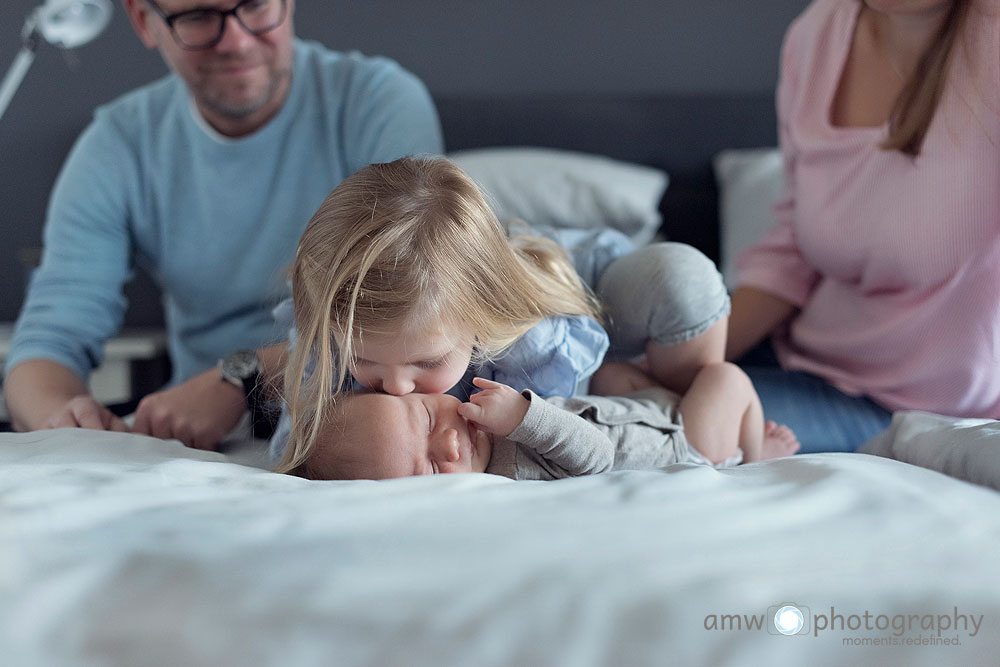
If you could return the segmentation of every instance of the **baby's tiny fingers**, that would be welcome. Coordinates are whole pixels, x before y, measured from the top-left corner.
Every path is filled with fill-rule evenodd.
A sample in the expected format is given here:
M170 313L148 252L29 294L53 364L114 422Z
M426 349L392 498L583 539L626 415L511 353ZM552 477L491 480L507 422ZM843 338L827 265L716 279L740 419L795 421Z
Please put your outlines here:
M488 398L489 394L488 390L482 390L470 396L469 402L478 406L486 399Z
M482 416L483 408L471 402L467 402L459 405L457 410L460 415L466 419L475 421L477 417ZM474 400L475 396L471 398Z

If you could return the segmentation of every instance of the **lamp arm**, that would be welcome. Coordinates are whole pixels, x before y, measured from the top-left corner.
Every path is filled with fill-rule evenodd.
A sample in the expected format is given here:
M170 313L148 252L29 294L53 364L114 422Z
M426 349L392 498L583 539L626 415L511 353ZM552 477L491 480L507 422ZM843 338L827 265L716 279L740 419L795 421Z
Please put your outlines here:
M0 85L0 118L2 118L7 107L32 63L35 57L35 42L26 41L18 53Z
M22 29L22 46L0 84L0 120L32 63L39 43L44 40L62 48L74 48L90 41L105 28L110 17L111 7L110 0L46 0L29 14Z

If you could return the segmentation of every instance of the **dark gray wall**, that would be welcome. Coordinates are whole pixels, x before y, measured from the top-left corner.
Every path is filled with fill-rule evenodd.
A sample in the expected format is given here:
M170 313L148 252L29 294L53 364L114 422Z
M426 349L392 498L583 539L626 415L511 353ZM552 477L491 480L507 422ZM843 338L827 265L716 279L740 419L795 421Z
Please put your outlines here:
M392 56L421 77L434 94L490 93L583 92L636 94L770 91L775 86L780 38L791 19L805 6L807 0L690 0L682 3L659 0L519 0L479 3L467 0L331 2L327 0L300 0L296 12L297 33L341 50L353 49ZM119 2L111 26L96 42L68 54L44 45L0 123L0 322L15 319L21 301L25 272L18 250L38 246L47 196L62 161L74 138L88 121L93 107L166 72L157 54L145 50L133 34ZM0 4L0 67L6 72L18 49L20 28L27 13L41 0L3 0ZM132 312L129 320L136 325L149 318L149 303Z

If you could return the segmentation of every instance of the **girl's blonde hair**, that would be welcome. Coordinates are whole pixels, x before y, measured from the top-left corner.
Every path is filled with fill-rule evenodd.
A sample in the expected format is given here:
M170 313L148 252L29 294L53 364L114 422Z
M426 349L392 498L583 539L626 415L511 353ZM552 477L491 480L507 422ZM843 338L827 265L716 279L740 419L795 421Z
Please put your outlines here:
M952 54L968 19L969 10L974 0L953 0L951 7L936 34L922 54L913 73L904 85L890 113L888 136L880 147L887 150L897 150L913 157L918 156L944 90Z
M293 471L307 459L327 410L345 387L355 337L366 335L404 335L407 330L426 330L428 326L470 336L478 362L494 358L545 317L563 315L599 316L597 302L584 286L560 246L544 238L520 237L509 239L476 184L456 165L444 158L411 157L365 167L341 183L317 210L301 237L292 269L294 316L298 337L286 367L284 386L292 427L284 456L276 471ZM334 349L335 337L340 339L339 351Z

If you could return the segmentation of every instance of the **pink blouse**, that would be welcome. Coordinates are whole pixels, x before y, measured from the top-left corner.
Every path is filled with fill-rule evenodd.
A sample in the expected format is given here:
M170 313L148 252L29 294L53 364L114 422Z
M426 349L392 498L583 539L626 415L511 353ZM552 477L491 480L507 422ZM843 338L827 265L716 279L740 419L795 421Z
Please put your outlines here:
M878 147L888 128L833 127L829 117L861 5L860 0L815 0L790 28L784 44L777 102L788 189L775 208L777 222L762 241L739 257L741 284L766 290L802 308L789 326L774 337L782 367L814 373L851 395L866 394L889 409L919 409L960 416L1000 418L1000 12L999 0L983 1L994 14L971 13L967 33L951 62L947 87L917 160Z

